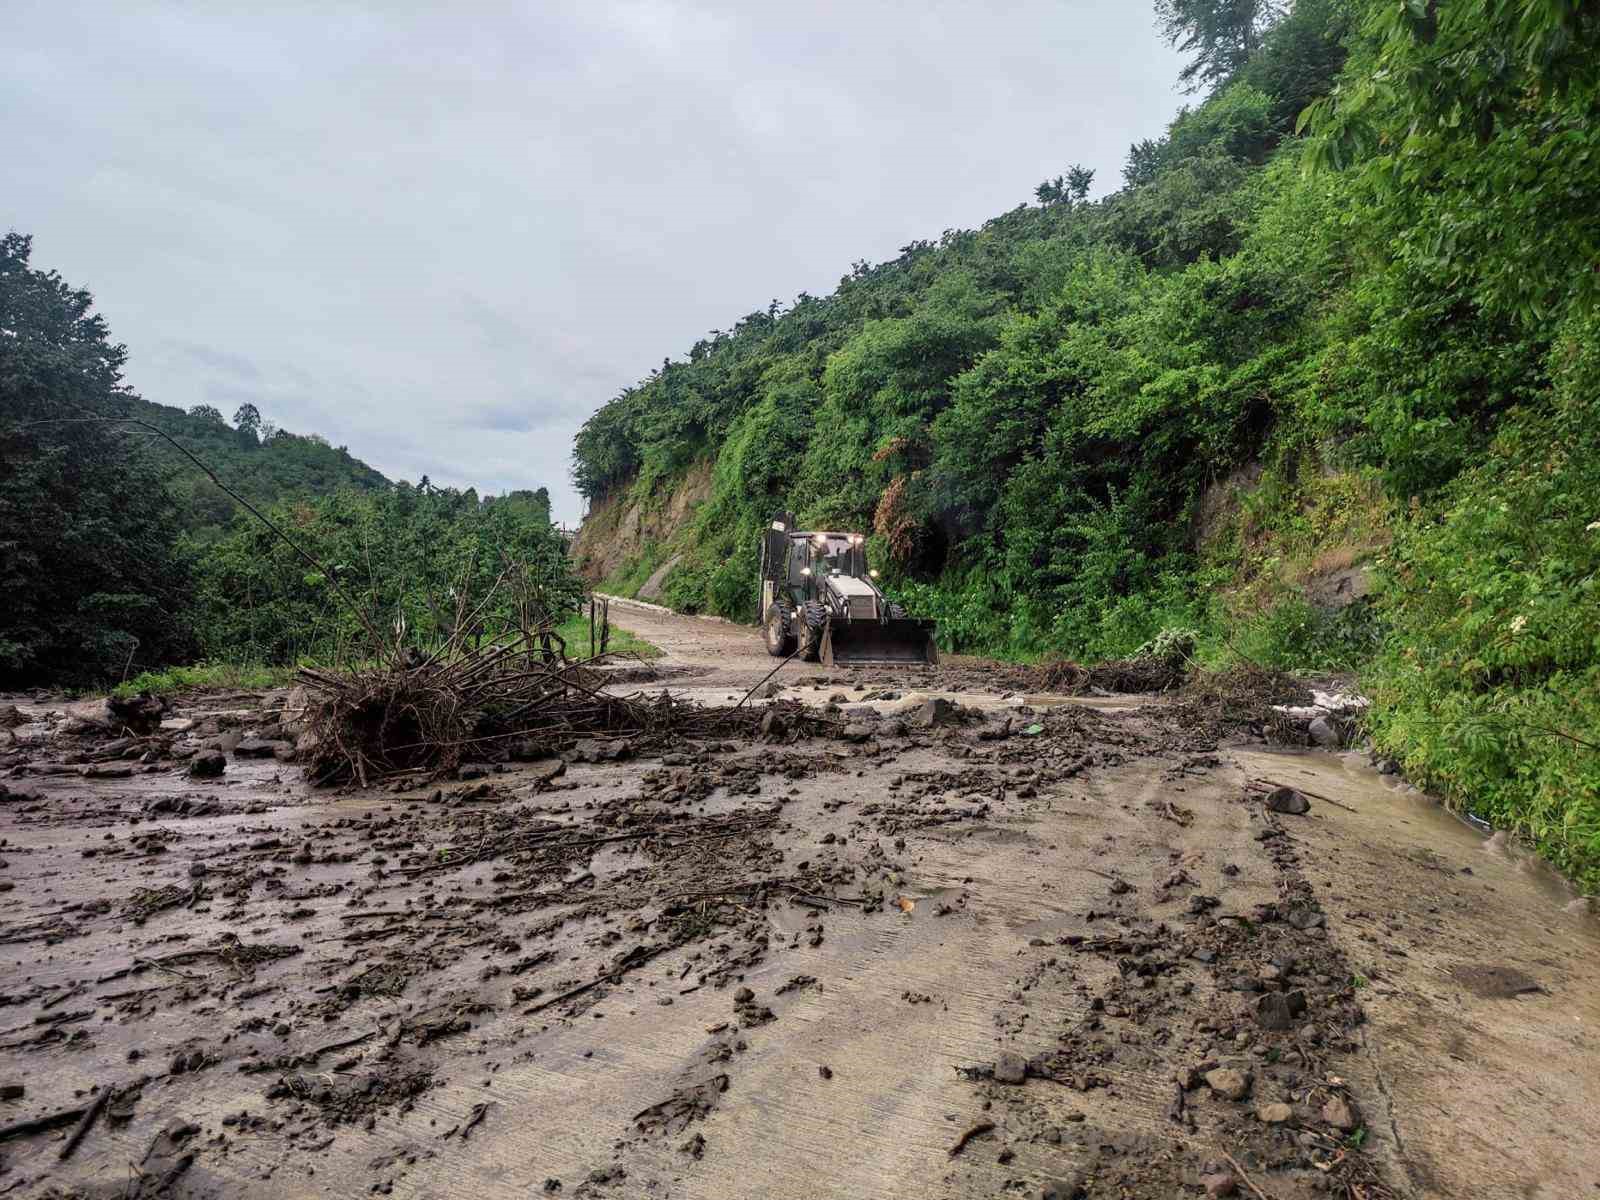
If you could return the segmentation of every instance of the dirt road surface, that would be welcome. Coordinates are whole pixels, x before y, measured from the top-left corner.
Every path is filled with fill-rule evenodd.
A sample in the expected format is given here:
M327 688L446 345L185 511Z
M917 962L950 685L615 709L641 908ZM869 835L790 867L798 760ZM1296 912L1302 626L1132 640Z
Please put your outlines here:
M66 732L59 701L17 697L16 727L0 734L0 1196L809 1197L1582 1197L1600 1194L1600 937L1589 909L1518 848L1461 824L1359 754L1289 750L1204 728L1140 697L1041 697L968 663L924 671L830 673L794 662L772 683L830 712L835 737L800 736L777 721L756 741L576 741L556 760L480 764L454 779L381 790L316 790L275 751L285 696L197 697L180 706L156 743ZM617 605L612 619L666 650L657 683L714 704L745 694L772 666L753 630ZM1262 796L1283 783L1310 799L1306 813L1270 811ZM221 777L194 779L185 765L208 751L226 756Z

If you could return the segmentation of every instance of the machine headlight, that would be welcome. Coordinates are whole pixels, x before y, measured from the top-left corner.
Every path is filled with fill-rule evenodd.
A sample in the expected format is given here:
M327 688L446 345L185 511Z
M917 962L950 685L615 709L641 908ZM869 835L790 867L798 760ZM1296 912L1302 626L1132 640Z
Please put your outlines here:
M852 545L859 546L863 543L864 539L863 535L859 534L852 534L850 537L850 541Z
M875 569L869 569L869 576L874 579L877 579L879 576L879 572Z
M811 568L807 567L801 568L801 574L804 576L810 576L812 573Z
M779 532L786 532L786 526L783 521L774 521L770 524L772 529Z

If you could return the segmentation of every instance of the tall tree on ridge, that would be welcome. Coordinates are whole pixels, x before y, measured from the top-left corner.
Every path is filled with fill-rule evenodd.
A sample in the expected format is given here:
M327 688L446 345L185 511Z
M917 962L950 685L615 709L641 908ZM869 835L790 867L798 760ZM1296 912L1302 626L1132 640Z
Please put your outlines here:
M1164 37L1182 53L1194 55L1179 75L1187 92L1209 91L1234 76L1258 50L1267 31L1284 15L1287 5L1281 0L1155 0L1157 23Z

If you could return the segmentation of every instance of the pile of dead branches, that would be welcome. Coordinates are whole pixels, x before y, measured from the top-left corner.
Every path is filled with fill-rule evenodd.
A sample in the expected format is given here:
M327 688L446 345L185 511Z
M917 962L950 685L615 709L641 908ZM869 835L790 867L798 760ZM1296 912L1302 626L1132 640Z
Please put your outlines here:
M452 655L333 670L302 667L298 676L308 691L301 745L314 782L368 784L402 773L436 776L453 771L464 762L501 760L514 748L518 757L531 758L558 754L578 739L637 734L689 737L755 735L775 722L790 729L826 723L790 704L781 715L741 706L709 707L686 702L667 693L619 695L604 691L606 676L595 660L571 662L543 651L533 638L517 637L479 650L455 646Z
M1309 705L1313 696L1304 682L1291 674L1242 661L1219 671L1196 671L1182 689L1177 701L1165 710L1183 726L1218 737L1230 732L1245 731L1278 743L1304 744L1304 724L1278 710L1278 706Z

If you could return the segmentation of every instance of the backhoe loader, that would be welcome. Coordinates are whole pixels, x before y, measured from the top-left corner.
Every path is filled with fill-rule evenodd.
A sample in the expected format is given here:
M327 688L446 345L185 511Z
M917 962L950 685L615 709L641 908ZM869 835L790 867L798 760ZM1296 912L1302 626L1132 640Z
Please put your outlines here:
M760 619L768 652L775 657L790 657L798 651L804 659L828 665L938 663L933 621L912 619L899 604L887 599L876 583L878 573L867 566L863 534L797 530L792 512L775 516L762 538Z

